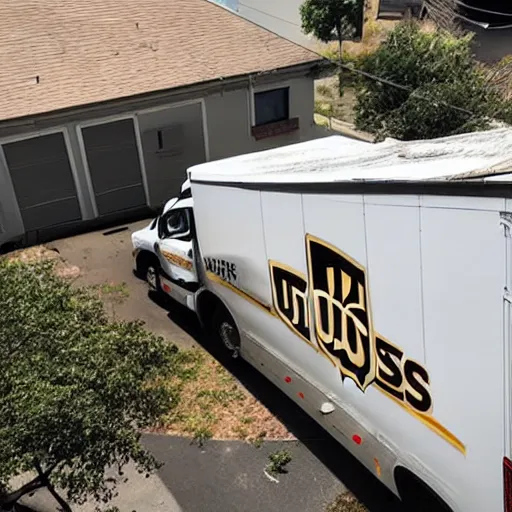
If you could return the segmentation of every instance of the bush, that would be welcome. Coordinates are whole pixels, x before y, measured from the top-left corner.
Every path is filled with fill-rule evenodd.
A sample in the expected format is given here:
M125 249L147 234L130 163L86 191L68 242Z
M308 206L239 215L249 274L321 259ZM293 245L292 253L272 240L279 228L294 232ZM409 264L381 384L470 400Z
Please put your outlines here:
M484 70L473 58L471 48L471 36L457 37L441 29L424 30L418 22L409 21L398 25L376 51L363 57L358 64L359 69L385 80L404 86L406 91L375 80L360 78L357 83L356 128L377 134L380 139L389 136L407 140L439 137L488 128L493 118L509 121L511 108L509 102L505 101L498 91L490 87Z
M140 430L152 425L170 408L172 396L162 379L172 371L172 362L176 349L144 330L139 322L113 322L108 319L99 300L86 290L72 288L69 283L55 276L50 262L33 265L8 261L0 259L0 302L3 306L0 321L0 347L3 357L0 373L0 482L3 489L0 504L6 507L16 502L21 496L45 485L66 510L70 510L56 492L54 486L65 488L69 500L80 503L89 497L107 501L112 497L115 480L105 479L105 468L112 466L120 469L132 459L141 472L149 472L157 467L157 462L140 444ZM7 489L10 478L27 471L36 472L35 478L18 490Z

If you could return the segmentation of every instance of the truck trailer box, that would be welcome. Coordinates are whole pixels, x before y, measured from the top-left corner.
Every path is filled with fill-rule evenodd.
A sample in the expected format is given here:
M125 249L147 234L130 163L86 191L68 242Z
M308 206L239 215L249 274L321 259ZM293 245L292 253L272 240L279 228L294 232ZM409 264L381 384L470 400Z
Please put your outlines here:
M190 226L187 241L163 235L156 241L163 289L196 311L206 326L218 325L222 339L290 396L413 510L448 510L464 512L511 511L510 492L511 385L512 183L508 159L512 157L512 130L502 129L411 144L390 140L374 145L337 136L196 166L189 170L191 191L169 211L186 204ZM224 310L225 322L210 323L207 317Z

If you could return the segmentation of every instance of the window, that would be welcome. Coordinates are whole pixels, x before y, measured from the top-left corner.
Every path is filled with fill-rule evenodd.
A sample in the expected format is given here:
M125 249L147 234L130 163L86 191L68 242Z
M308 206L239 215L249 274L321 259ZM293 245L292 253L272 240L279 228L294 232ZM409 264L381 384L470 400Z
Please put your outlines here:
M169 212L161 218L161 238L174 238L187 235L190 231L188 217L187 213L185 209L178 209Z
M289 87L276 89L255 93L254 97L255 119L255 125L259 126L271 123L287 120L289 119Z

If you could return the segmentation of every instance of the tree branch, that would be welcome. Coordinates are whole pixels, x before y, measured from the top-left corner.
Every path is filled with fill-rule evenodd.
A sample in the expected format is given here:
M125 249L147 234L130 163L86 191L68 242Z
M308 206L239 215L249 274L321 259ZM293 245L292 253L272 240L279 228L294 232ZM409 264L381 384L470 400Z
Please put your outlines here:
M66 501L59 495L54 487L51 483L48 477L51 472L56 466L57 464L54 465L52 469L48 470L48 468L44 473L43 471L39 462L40 461L35 460L34 465L42 482L47 488L50 493L59 504L64 512L72 512L72 510Z
M39 476L38 476L17 490L3 496L0 496L0 508L3 510L10 510L23 496L45 486L40 480Z
M45 486L47 485L43 482L43 478L47 479L51 472L57 467L60 462L57 462L48 467L44 472L38 472L38 476L37 476L17 490L8 494L0 495L0 508L4 510L8 510L13 507L14 504L25 495Z

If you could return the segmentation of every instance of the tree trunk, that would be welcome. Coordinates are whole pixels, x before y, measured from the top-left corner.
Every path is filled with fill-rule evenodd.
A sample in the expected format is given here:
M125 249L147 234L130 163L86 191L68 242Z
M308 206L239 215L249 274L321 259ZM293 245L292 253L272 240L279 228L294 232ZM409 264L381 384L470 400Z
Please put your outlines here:
M39 462L35 460L34 464L38 473L39 477L41 481L47 488L50 493L59 504L61 507L63 512L72 512L72 510L66 501L59 495L54 487L51 483L49 479L49 472L43 472L43 471Z
M342 53L342 47L343 37L341 29L341 25L338 25L337 28L338 39L339 49L338 47L339 53L339 57L338 55L339 60L338 65L339 63L338 72L338 88L340 99L343 95L342 82L342 68L341 68L343 56Z
M11 510L14 506L23 496L43 487L47 486L46 482L48 482L48 477L53 470L58 466L58 462L50 466L43 472L39 463L36 461L34 465L39 475L21 487L17 490L10 493L0 493L0 510Z
M17 490L10 493L0 496L0 510L12 510L13 507L21 497L40 488L44 487L44 484L40 481L40 477L38 476Z

